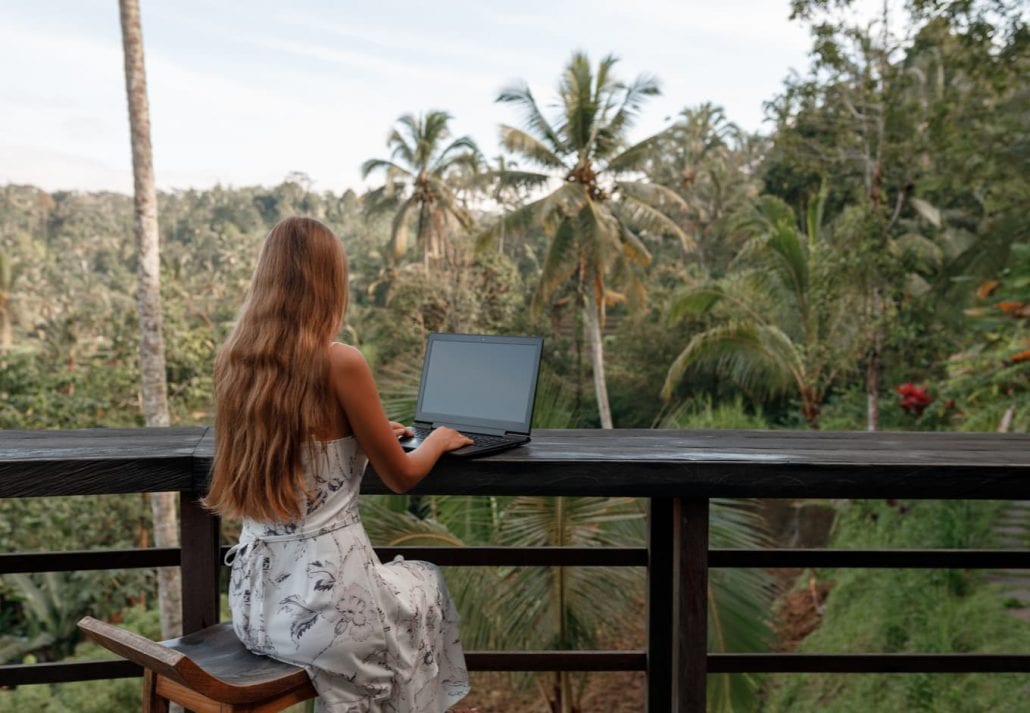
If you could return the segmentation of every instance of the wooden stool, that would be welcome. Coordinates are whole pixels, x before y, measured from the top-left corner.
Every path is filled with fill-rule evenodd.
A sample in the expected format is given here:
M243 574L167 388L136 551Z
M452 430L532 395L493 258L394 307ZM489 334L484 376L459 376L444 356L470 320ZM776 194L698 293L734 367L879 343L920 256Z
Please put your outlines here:
M144 667L143 713L168 713L169 700L197 713L272 713L317 696L304 669L250 653L237 638L230 623L218 624L179 638L158 643L125 629L85 616L77 625L86 635L108 649Z

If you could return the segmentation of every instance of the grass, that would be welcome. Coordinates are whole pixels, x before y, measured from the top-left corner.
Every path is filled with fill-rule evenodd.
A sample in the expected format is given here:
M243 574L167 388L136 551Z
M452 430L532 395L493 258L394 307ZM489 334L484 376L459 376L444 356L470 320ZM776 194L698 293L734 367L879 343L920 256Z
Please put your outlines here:
M981 573L955 570L866 570L831 569L814 572L817 579L834 581L820 628L803 641L799 653L997 653L1030 651L1030 626L1006 614L1004 597L983 580ZM936 713L1010 712L1025 711L1030 679L1026 674L979 674L957 675L931 674L804 674L767 677L765 712L801 712L932 711ZM841 548L974 548L991 546L991 525L1003 503L980 501L851 502L843 504L830 546Z

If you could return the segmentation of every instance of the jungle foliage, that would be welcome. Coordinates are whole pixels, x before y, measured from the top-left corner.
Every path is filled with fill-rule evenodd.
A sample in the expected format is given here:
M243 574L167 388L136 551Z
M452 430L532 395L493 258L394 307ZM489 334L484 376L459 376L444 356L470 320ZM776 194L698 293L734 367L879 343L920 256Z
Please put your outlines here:
M506 155L487 160L470 137L453 138L458 119L438 109L404 115L388 135L387 155L363 166L383 184L368 193L315 191L305 174L290 174L280 185L177 190L158 195L169 408L178 426L211 422L211 364L243 298L262 238L277 220L300 213L324 221L339 234L348 252L352 300L341 340L360 346L375 370L391 418L410 419L425 336L433 330L545 335L545 354L535 427L798 428L1021 431L1030 428L1030 84L1030 35L1016 3L921 0L907 2L900 26L856 24L846 1L794 0L792 10L813 32L812 64L805 75L792 75L767 105L772 131L749 135L711 103L687 108L660 134L630 143L631 123L661 86L655 77L621 80L617 59L575 53L560 72L556 102L539 103L531 88L517 82L497 98L520 112L500 130ZM0 429L141 426L131 199L115 193L46 192L32 186L0 185ZM448 572L470 646L584 647L621 635L619 623L639 615L642 580L631 572L532 568ZM390 496L364 502L365 525L378 543L638 545L643 539L644 505L633 500L586 498L408 498ZM0 655L5 661L54 660L84 654L71 622L87 612L153 628L154 581L150 573L95 573L0 578ZM141 496L0 502L0 542L4 551L149 545L149 511ZM961 622L994 605L975 579L946 573L936 580L874 578L868 587L840 573L826 626L811 646L846 635L868 597L943 596L955 627L948 640L926 639L889 613L870 646L987 646ZM764 576L724 572L712 579L713 648L732 651L769 646L771 586ZM711 686L712 710L812 710L838 695L841 711L862 697L835 679L774 681L740 677ZM989 513L947 513L927 505L896 524L894 510L844 507L840 541L852 543L872 512L880 519L866 546L891 543L907 529L956 522L979 528ZM0 710L85 708L87 697L114 711L134 694L118 685L97 699L96 684L82 684L81 694L24 689L0 694ZM713 511L713 538L729 548L768 542L753 503L725 502ZM541 704L555 713L582 710L584 679L560 675L540 685ZM923 680L876 693L883 708L906 709L908 700L961 711L958 692L928 698ZM983 687L984 700L1019 699L1018 687ZM926 396L918 410L897 397L903 383ZM499 626L499 611L517 612L520 626Z

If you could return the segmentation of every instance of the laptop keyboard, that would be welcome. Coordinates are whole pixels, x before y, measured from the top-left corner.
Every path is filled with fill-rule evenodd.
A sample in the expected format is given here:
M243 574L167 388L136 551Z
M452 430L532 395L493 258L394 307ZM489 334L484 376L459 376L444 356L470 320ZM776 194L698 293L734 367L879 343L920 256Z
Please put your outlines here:
M486 434L478 434L462 432L461 433L472 440L474 444L480 446L486 446L509 442L509 439L502 436L497 436ZM415 437L421 439L425 439L433 430L429 428L421 427L411 427Z

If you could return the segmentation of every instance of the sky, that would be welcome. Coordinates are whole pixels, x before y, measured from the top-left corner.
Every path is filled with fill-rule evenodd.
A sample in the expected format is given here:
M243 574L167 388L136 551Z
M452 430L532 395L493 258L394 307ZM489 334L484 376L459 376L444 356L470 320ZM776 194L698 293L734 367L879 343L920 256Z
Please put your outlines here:
M293 171L307 173L317 190L340 191L375 184L361 180L359 165L368 158L387 157L386 136L399 115L437 109L449 111L453 135L471 135L487 156L498 155L498 124L519 124L516 108L494 102L500 89L523 79L543 106L553 105L558 75L574 49L586 50L594 63L607 52L619 56L618 76L627 81L644 72L658 77L663 93L646 104L629 138L639 140L665 127L682 109L708 101L723 107L729 119L750 131L765 130L763 103L774 97L791 71L805 72L811 43L805 26L788 20L788 0L475 0L399 1L141 0L156 179L160 190L277 184ZM131 159L117 0L0 0L0 183L27 183L49 190L132 190Z

